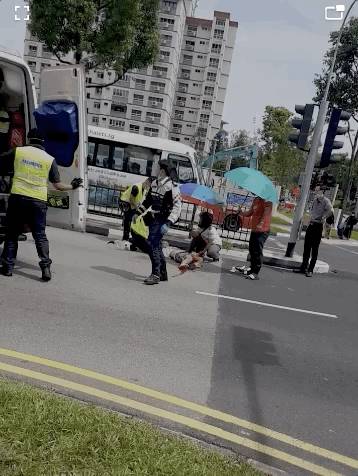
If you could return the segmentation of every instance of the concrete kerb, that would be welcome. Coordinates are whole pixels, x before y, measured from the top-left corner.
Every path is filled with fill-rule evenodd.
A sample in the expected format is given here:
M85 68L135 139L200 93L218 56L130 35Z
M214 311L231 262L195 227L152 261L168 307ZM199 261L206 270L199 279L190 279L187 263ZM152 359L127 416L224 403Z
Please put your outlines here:
M302 262L302 257L299 255L295 255L291 258L286 257L278 253L275 253L269 250L264 250L264 265L291 270L299 268ZM232 243L232 249L226 249L222 250L222 257L225 257L241 261L249 261L250 257L247 252L248 248L248 243ZM110 228L105 224L101 225L87 225L86 230L87 232L105 236L113 240L118 240L122 239L122 230ZM165 240L169 246L187 250L190 242L187 236L188 236L187 232L182 232L175 230L175 232L169 234ZM329 273L329 264L318 260L314 272L320 274Z

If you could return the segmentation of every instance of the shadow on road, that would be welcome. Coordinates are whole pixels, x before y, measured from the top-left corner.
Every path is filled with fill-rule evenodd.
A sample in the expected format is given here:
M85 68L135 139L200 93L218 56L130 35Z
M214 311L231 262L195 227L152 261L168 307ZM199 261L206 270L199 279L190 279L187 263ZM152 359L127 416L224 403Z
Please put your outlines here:
M226 301L220 301L219 306L216 328L215 342L211 376L211 386L208 401L208 406L223 411L252 422L265 426L265 419L260 400L257 381L261 373L265 371L264 367L280 365L271 333L261 331L251 328L239 326L238 304ZM267 444L267 438L260 434L254 434L249 437L262 444ZM272 459L268 456L260 455L260 461L272 465ZM219 293L225 289L225 273L221 278L221 285ZM235 433L241 432L237 425L227 429ZM218 424L213 420L207 419L210 424Z
M140 276L136 274L122 269L106 267L107 266L94 266L90 268L99 271L101 271L118 276L131 281L142 282L144 282L143 281L145 277L144 276Z

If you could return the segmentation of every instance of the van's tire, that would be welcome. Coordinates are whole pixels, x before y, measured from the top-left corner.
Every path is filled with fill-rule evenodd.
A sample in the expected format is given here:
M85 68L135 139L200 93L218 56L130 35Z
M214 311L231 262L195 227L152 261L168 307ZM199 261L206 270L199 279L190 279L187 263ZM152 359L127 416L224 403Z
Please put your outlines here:
M224 221L223 228L228 231L235 232L240 228L240 218L238 214L232 214L226 216Z

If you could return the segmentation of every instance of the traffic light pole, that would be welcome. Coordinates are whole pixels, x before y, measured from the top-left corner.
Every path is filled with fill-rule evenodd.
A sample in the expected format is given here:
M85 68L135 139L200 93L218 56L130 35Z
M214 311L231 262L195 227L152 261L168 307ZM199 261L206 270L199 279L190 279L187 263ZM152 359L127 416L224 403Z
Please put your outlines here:
M328 109L328 99L329 91L333 75L338 52L344 27L347 19L353 7L358 0L354 0L347 12L339 32L333 59L329 73L327 78L327 82L323 98L321 102L316 124L314 131L311 147L307 159L305 173L305 179L301 191L299 202L296 209L289 241L286 252L286 257L292 257L298 237L308 197L312 176L316 160L321 137Z

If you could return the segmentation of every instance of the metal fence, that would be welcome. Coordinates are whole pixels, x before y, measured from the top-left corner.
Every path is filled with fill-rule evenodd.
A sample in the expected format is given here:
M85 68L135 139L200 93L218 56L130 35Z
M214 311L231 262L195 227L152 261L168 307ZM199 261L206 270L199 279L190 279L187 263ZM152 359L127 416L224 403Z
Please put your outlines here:
M120 199L120 191L115 189L96 185L90 185L89 188L87 211L92 214L114 218L123 219L123 204ZM224 240L229 240L248 241L250 236L250 230L246 228L242 228L238 215L239 208L247 208L248 204L243 203L239 206L235 205L229 205L224 208L214 212L214 223ZM180 217L174 228L188 232L198 223L199 215L203 209L184 201L182 205L182 209Z

